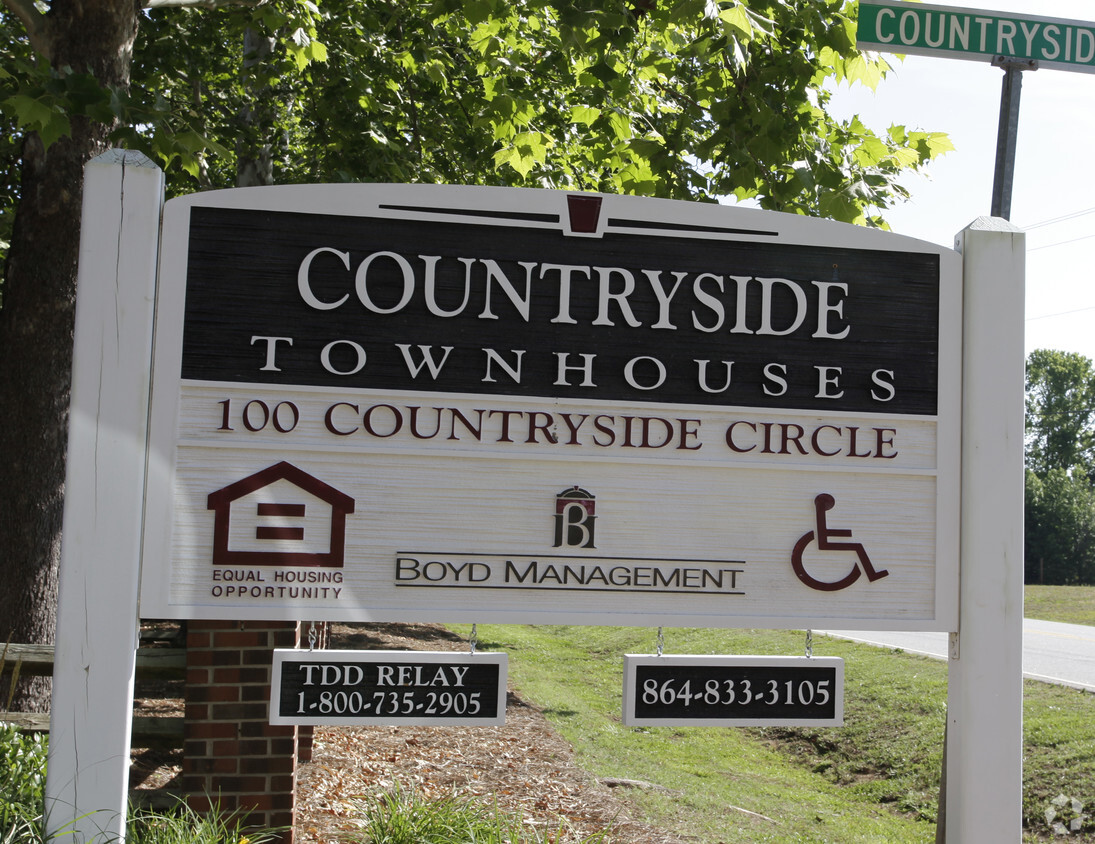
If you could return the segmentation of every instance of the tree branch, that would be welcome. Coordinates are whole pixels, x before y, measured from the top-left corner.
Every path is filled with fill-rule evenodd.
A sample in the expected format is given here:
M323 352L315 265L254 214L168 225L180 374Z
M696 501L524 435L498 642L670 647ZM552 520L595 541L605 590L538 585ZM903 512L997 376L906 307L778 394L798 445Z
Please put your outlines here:
M232 6L259 6L267 0L143 0L143 8L149 9L170 8L201 8L211 10ZM12 0L4 0L4 2L12 2Z
M4 6L23 23L31 46L36 52L48 61L51 53L48 31L48 19L35 6L33 0L3 0Z

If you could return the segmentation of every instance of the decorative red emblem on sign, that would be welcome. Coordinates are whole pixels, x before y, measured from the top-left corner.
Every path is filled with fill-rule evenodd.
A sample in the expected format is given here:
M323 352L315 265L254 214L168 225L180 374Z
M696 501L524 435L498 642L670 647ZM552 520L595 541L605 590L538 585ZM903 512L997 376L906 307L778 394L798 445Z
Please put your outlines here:
M266 565L341 568L344 562L346 516L354 512L355 500L284 460L208 495L207 507L215 512L213 552L213 564L219 566L262 566ZM314 544L315 537L307 536L304 523L309 503L260 500L259 494L281 481L287 482L286 490L306 493L308 497L319 500L312 505L328 508L323 524L326 532L319 546ZM242 527L252 546L278 541L278 546L271 545L269 550L234 550L229 547L235 520L247 521L244 525L235 524L236 532ZM275 518L279 524L262 524L263 518ZM283 524L300 520L300 524Z

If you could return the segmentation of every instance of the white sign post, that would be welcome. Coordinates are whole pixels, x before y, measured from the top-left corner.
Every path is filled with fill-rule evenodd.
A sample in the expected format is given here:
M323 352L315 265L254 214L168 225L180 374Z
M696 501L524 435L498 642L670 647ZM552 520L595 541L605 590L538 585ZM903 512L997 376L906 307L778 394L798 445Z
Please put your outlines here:
M138 642L138 594L159 216L163 193L163 173L139 152L109 151L88 163L85 172L64 513L46 797L47 833L76 843L125 839L135 655Z
M1024 327L1025 235L1011 224L996 218L979 218L959 235L956 243L963 256L965 301L962 495L961 598L959 631L952 635L949 665L945 840L949 842L1020 842L1022 827L1022 675L1023 565Z

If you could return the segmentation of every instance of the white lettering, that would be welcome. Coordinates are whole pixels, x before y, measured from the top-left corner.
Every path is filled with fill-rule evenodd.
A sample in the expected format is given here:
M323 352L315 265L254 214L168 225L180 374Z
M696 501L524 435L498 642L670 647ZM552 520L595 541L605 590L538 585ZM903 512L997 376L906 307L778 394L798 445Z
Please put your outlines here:
M259 371L276 371L280 372L282 370L275 363L276 346L279 341L287 342L291 347L293 344L293 339L288 337L258 336L251 336L251 345L253 345L258 341L266 341L266 355L265 364Z
M358 343L348 340L337 340L329 343L322 349L320 357L322 366L330 373L340 375L352 375L362 370L366 364L367 356L365 350ZM351 348L356 354L356 364L347 370L337 370L331 362L331 352L333 348L340 345L345 345Z
M312 262L317 255L327 253L338 255L347 271L350 269L350 258L349 253L343 252L327 247L320 247L309 253L304 259L299 267L297 276L298 290L303 300L311 307L318 310L330 310L338 307L348 299L348 294L344 294L342 298L332 303L323 302L317 298L311 290L309 273Z
M800 286L786 279L780 278L757 278L762 286L761 326L755 333L759 335L784 336L791 334L801 326L807 314L807 302L805 293ZM790 290L794 296L796 304L796 312L794 320L787 328L780 330L774 329L771 323L772 315L772 303L773 290L777 284L781 285Z
M836 339L843 339L847 337L850 331L850 326L846 326L840 333L835 334L830 331L827 317L832 313L843 319L843 299L833 304L829 300L829 292L834 288L839 289L845 296L849 292L846 284L834 282L826 282L814 281L813 283L819 290L818 307L818 324L817 331L811 336L815 338Z
M625 365L624 372L624 377L628 384L636 389L645 390L657 389L665 382L667 374L665 366L657 359L652 357L644 356L632 359ZM653 363L657 372L657 377L656 382L646 385L639 384L635 379L634 374L635 366L642 361L648 361Z
M615 324L608 315L609 303L615 301L622 317L630 327L638 327L643 324L635 318L627 299L635 290L635 279L631 272L625 269L614 267L595 267L599 280L599 295L598 316L591 324L613 326ZM610 291L612 275L619 275L623 280L624 286L622 292L614 293Z
M359 301L369 310L375 313L384 315L396 313L404 308L409 302L414 290L415 282L413 270L405 257L395 252L381 251L369 255L358 267L355 277L355 287ZM368 277L369 269L377 258L387 258L395 262L401 272L403 281L403 291L400 299L394 307L383 308L375 303L369 293L368 286Z

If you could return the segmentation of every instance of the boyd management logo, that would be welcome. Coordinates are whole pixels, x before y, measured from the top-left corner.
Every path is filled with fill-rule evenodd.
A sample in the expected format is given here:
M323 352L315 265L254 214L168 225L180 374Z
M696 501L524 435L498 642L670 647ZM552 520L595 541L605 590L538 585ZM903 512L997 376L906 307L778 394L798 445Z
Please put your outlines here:
M573 548L595 548L595 496L582 488L575 486L557 494L554 521L554 547Z

